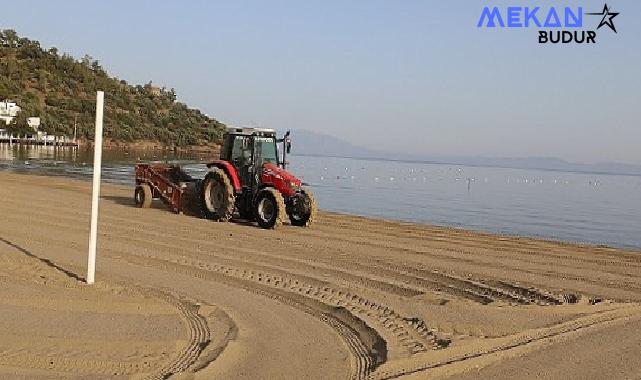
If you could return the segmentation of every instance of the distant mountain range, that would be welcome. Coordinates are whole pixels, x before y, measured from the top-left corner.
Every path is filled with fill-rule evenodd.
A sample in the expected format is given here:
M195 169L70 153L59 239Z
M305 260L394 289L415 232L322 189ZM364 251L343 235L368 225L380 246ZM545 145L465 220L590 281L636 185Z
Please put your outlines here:
M364 148L353 144L339 138L333 136L301 129L301 130L291 130L292 148L292 153L300 155L314 155L338 157L369 158L389 158L389 153L385 153L380 151Z
M404 154L372 149L361 147L336 137L324 134L301 129L292 131L292 154L304 156L323 156L368 159L381 159L393 161L432 163L471 166L493 167L522 169L531 169L588 173L597 174L612 174L641 176L641 165L612 162L605 162L592 164L574 163L552 157L491 157L469 156L425 156Z

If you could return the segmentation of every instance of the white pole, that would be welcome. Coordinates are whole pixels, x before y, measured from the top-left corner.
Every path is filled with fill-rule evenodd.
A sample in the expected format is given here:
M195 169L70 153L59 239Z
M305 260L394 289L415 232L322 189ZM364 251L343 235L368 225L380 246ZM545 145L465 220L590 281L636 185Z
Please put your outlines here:
M93 284L95 280L95 269L97 241L98 212L101 176L102 137L103 131L103 115L104 91L97 91L96 109L95 130L94 153L93 179L92 194L92 206L89 245L87 272L87 284Z

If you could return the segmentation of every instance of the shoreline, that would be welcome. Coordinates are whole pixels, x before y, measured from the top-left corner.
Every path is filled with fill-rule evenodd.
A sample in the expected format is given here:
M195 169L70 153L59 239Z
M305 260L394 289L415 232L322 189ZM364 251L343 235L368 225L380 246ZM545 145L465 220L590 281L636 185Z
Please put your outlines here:
M221 145L216 143L210 143L198 145L190 145L182 146L163 143L159 141L145 140L140 140L129 142L114 140L106 137L103 141L103 149L111 149L115 150L119 149L147 151L170 151L182 153L211 154L219 154ZM93 140L79 139L78 144L79 149L93 149L94 144Z
M175 215L160 204L148 209L135 208L130 187L103 183L100 208L97 274L97 285L115 280L156 291L168 291L207 318L211 333L235 325L215 341L225 343L213 353L194 357L194 379L220 378L249 379L266 377L322 379L352 377L360 379L490 378L517 372L522 361L547 362L561 349L570 360L555 362L554 369L570 374L569 379L605 376L615 370L625 374L637 374L641 358L641 259L640 252L494 235L448 228L321 212L317 224L308 229L287 225L272 231L241 223L218 223L185 215ZM0 171L0 213L0 252L13 261L16 245L42 262L49 262L81 278L86 262L91 182L59 177L24 175ZM64 349L70 340L45 341L43 347L56 362L70 363L81 353ZM19 371L36 371L27 358L41 348L27 345L9 366L0 360L0 375L18 366ZM4 276L11 281L50 275L51 268L18 272L8 267ZM67 366L66 372L102 374L101 366ZM534 380L547 370L544 365L521 378ZM57 308L71 293L67 293L50 301ZM14 333L22 340L34 332L28 328ZM119 348L123 341L106 338L109 347ZM146 368L135 357L128 368ZM594 344L607 345L608 351L594 350ZM62 336L71 334L71 328L60 326Z
M167 144L157 141L144 140L128 142L112 140L107 138L103 142L103 150L119 150L156 151L170 151L180 153L211 154L219 154L221 145L216 143L211 143L196 145L189 145L183 146ZM46 144L41 140L37 140L14 139L13 143L7 139L0 141L0 144L15 146L47 146L61 148L70 148L86 150L92 150L94 145L92 140L80 139L73 143L50 143Z
M427 222L420 222L398 218L398 219L382 217L374 215L361 214L330 210L324 210L321 206L319 209L322 213L331 214L339 216L363 218L365 220L371 220L389 223L406 224L426 227L434 229L438 229L472 233L482 236L501 238L516 240L532 240L547 243L574 246L589 248L597 248L614 249L641 254L641 247L621 244L606 243L583 241L572 241L543 236L538 236L521 234L500 233L495 231L469 228L451 225L444 225L434 224ZM21 175L60 178L66 178L76 181L91 182L91 177L80 176L76 177L72 177L64 175L48 174L40 172L38 173L30 173L26 171L18 171L11 169L0 169L0 173L4 171ZM121 182L112 181L107 178L102 178L103 184L107 184L129 188ZM134 179L132 176L131 183L131 190L133 193L133 185Z

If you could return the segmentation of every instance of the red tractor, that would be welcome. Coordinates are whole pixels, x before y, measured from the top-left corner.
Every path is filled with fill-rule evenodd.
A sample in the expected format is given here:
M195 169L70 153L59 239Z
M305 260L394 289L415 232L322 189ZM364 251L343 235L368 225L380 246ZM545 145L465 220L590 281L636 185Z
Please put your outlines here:
M309 226L314 219L317 209L312 192L296 177L286 170L286 155L292 150L288 131L282 139L277 139L275 130L252 128L228 128L223 137L223 144L219 160L208 163L209 172L199 186L199 201L201 211L206 218L219 221L227 221L237 212L241 219L254 220L263 228L274 228L280 225L288 215L291 224L295 226ZM278 154L278 142L283 144L282 157Z

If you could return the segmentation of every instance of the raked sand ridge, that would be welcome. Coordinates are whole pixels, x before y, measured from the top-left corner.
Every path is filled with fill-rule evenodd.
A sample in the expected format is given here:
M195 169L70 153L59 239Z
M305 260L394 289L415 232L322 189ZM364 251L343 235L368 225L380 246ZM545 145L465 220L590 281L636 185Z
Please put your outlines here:
M130 187L103 185L96 285L84 286L91 183L59 178L0 173L0 378L152 378L289 379L492 378L636 379L641 378L641 252L509 237L444 228L322 213L317 224L308 229L286 226L273 232L240 223L217 223L185 215L174 215L161 206L146 210L134 208Z

